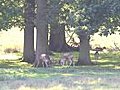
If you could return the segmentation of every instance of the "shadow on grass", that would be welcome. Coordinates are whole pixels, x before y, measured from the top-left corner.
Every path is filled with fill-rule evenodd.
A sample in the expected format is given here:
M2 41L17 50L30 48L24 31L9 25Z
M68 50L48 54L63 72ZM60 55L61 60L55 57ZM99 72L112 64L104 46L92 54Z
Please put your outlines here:
M27 68L31 66L31 65L25 62L21 62L20 60L11 60L8 59L4 60L0 60L0 68L22 68L27 67Z

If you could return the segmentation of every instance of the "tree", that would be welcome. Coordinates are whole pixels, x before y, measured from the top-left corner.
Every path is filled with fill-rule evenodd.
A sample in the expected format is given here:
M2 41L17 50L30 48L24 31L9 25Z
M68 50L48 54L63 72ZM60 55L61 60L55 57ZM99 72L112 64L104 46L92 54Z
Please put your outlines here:
M84 64L88 65L92 64L90 58L90 53L89 55L90 48L89 44L90 36L99 31L101 32L101 35L106 35L106 36L110 33L114 33L114 29L117 28L118 24L116 26L114 22L119 23L120 17L119 19L120 11L120 1L118 0L76 0L74 1L72 0L72 4L68 2L67 4L74 7L75 8L70 8L68 23L69 22L72 28L73 26L76 30L76 32L80 40L80 56L78 60L77 65Z
M53 51L66 51L68 49L67 44L65 38L65 24L60 22L60 16L61 8L62 8L64 4L59 0L53 1L55 0L50 0L49 5L49 17L50 31L50 36L49 45L49 49Z
M63 1L59 0L53 1L55 0L50 0L49 5L49 14L48 12L49 17L50 31L50 35L49 46L50 50L55 51L68 51L75 50L78 48L73 48L69 46L66 42L66 39L65 32L69 30L67 29L66 28L67 24L68 26L67 22L67 18L69 14L68 11L69 13L68 6L67 8L66 3L69 1Z
M53 24L55 25L51 25L50 38L49 46L50 50L55 51L70 51L68 46L66 42L65 33L65 25L63 24L59 25L61 24Z
M24 48L23 57L23 61L31 63L33 63L35 59L34 44L34 25L35 11L35 1L33 0L26 0L25 6L26 4L25 8L26 6L25 11L25 22L24 37Z
M38 0L36 1L37 5L37 13L35 23L37 31L37 35L36 46L36 56L35 63L36 65L39 59L39 56L44 53L47 53L48 51L48 27L47 23L48 25L47 20L47 0ZM41 64L41 62L39 66L43 66Z
M33 39L34 35L34 22L33 24L34 15L35 1L33 0L9 0L11 1L5 0L1 0L0 3L0 7L1 11L0 16L0 30L7 30L12 28L13 27L19 27L22 31L22 29L26 29L24 31L24 51L23 58L24 60L22 61L30 62L32 63L34 59L34 37ZM25 10L25 14L24 12Z
M1 10L0 15L0 30L7 30L12 28L13 27L18 27L22 29L24 28L24 24L23 11L24 7L23 9L24 5L24 0L19 0L21 1L17 0L1 0L0 3L0 12Z
M79 32L80 45L79 49L80 47L79 54L79 58L77 64L78 66L79 64L82 65L80 64L89 65L91 64L90 57L90 51L89 38L88 33L85 31L83 30Z

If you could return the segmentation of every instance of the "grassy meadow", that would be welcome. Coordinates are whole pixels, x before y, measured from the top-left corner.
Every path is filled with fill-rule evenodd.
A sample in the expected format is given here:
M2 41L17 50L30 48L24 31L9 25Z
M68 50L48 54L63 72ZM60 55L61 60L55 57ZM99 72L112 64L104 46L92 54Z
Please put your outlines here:
M10 54L5 55L4 50L7 48L18 48L22 53L23 43L23 31L19 32L20 31L12 31L14 32L8 31L10 32L0 32L0 40L1 38L0 45L0 90L119 90L120 88L120 52L113 51L111 52L104 52L100 53L100 57L96 65L84 66L75 66L71 67L65 66L53 66L50 68L36 68L32 67L32 65L25 62L20 62L22 61L17 59L20 57L21 57L21 53L13 54L10 53ZM118 38L110 40L106 43L102 43L105 41L106 42L106 36L102 41L99 37L97 38L94 38L95 40L91 42L93 46L105 46L113 48L114 46L112 42L117 39L117 41L114 41L120 45L119 40L118 41L119 35ZM57 61L60 56L60 54L59 53L55 53L55 56L53 56ZM74 60L77 60L78 56L78 52L74 52ZM94 59L92 51L91 54L91 59L94 64L96 61ZM100 40L101 40L99 43L98 41L99 39Z
M107 55L103 54L99 55L101 56L99 60L96 62L98 63L97 65L87 66L75 66L71 67L65 66L54 66L50 68L35 68L31 65L24 62L20 62L20 60L0 60L0 90L119 90L120 88L120 53L107 53Z

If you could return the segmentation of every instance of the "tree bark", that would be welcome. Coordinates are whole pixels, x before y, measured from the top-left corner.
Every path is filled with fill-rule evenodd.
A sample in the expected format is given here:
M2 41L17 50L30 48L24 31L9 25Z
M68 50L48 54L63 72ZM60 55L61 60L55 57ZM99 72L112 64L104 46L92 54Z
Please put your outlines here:
M51 24L50 38L49 44L49 48L50 50L59 52L62 51L70 51L69 47L66 42L65 37L65 25L63 24L59 25L61 24Z
M47 0L38 0L36 1L37 5L37 9L36 22L37 35L36 40L36 56L35 63L36 65L39 60L40 55L44 53L47 53L48 51L48 33L47 29L48 31L47 22ZM40 65L38 66L42 66L42 65L40 60Z
M91 65L92 64L90 58L90 48L89 41L89 37L86 31L80 31L79 35L80 43L79 57L77 64L78 65Z
M35 58L34 51L34 22L33 21L35 13L34 11L35 9L35 1L33 0L26 0L25 16L25 22L24 37L24 48L23 57L23 61L31 63L33 63Z

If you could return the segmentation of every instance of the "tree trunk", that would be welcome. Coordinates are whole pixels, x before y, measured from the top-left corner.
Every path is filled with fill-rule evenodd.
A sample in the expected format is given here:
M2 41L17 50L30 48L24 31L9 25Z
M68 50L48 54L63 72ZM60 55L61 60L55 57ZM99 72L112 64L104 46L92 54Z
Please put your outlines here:
M47 29L48 31L47 24L47 15L46 17L47 13L47 0L39 0L35 1L37 2L37 8L36 23L37 35L36 40L37 38L36 43L36 55L35 64L37 64L39 60L40 55L44 53L47 53L48 49L48 33ZM42 66L42 65L40 60L40 65L38 66Z
M79 57L77 64L78 65L91 65L92 64L90 58L90 50L89 39L88 35L86 31L80 31L79 35L80 43Z
M34 25L33 21L34 17L35 3L35 1L33 0L26 0L25 16L25 23L24 38L24 48L23 57L23 61L31 63L33 63L35 58L34 51Z
M69 51L69 48L67 44L66 45L65 34L65 25L63 24L59 25L61 24L51 24L50 38L49 45L49 49L53 51L59 51L57 52L62 51Z

